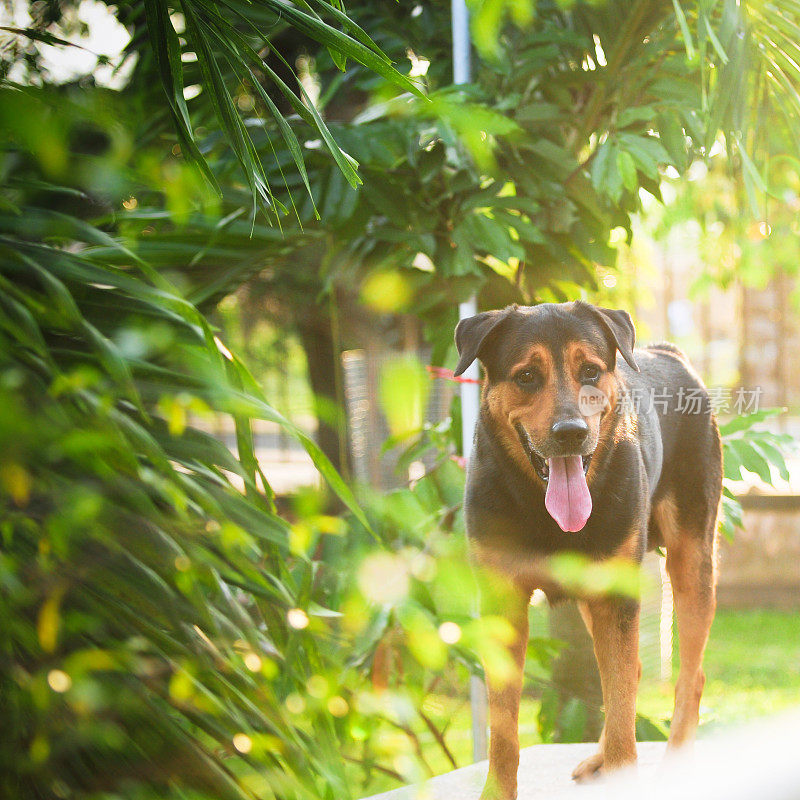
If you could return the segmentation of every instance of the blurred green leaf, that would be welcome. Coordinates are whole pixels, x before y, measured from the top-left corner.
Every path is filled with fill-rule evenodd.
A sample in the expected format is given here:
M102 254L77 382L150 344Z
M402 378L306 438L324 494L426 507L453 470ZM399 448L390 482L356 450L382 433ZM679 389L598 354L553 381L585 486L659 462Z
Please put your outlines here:
M413 356L390 359L382 366L380 380L380 403L392 435L402 437L420 429L423 423L430 389L430 380L422 364Z

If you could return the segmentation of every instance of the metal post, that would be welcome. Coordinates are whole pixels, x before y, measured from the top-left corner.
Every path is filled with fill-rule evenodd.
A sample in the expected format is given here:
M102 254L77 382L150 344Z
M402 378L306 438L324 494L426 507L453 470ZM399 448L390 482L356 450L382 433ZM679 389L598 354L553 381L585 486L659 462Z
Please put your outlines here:
M471 55L469 25L469 18L465 0L452 0L451 5L452 38L453 42L453 81L455 85L467 83L471 80ZM471 676L470 681L470 698L472 717L473 749L473 760L477 762L486 758L488 750L487 733L487 695L485 682L476 676ZM480 402L478 385L471 383L461 383L461 391L463 451L466 460L470 455ZM459 320L477 314L477 300L474 296L459 306ZM479 375L478 363L473 363L465 373L465 377L478 379Z
M471 79L471 52L468 11L465 0L452 0L451 7L451 20L453 47L453 81L455 85L469 83Z
M487 731L488 719L488 701L485 681L473 674L470 678L470 700L472 723L473 747L473 761L477 762L486 758L488 751ZM473 437L479 411L479 388L477 384L461 383L462 432L462 445L465 458L469 458L473 443ZM463 319L476 314L476 301L474 297L459 305L459 318ZM465 377L478 379L479 375L478 363L474 362L465 373Z
M475 429L479 412L480 397L479 386L474 383L460 383L462 422L462 447L465 460L470 457ZM477 313L477 306L475 296L459 305L459 319L464 319L473 316ZM476 360L464 373L465 378L476 380L480 377L478 364Z

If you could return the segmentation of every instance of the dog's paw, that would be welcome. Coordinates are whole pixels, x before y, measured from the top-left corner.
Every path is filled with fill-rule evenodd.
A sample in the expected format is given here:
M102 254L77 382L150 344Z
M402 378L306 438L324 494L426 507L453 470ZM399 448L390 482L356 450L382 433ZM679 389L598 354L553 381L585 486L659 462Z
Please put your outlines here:
M572 777L573 780L580 783L589 781L598 776L603 766L604 760L602 752L598 752L585 759L573 770Z

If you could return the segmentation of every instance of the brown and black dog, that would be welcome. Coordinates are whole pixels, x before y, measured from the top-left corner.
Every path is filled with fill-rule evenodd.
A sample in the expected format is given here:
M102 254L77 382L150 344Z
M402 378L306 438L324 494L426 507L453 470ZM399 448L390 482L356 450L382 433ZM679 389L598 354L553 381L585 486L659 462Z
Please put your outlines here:
M465 505L467 530L474 560L504 577L505 588L481 613L503 614L517 632L508 649L515 667L512 679L496 680L488 673L490 729L489 776L483 798L510 800L516 796L519 757L518 716L528 632L528 605L533 590L540 587L553 600L562 590L547 574L547 557L562 551L575 551L598 561L618 556L638 563L648 548L665 547L676 608L681 662L668 747L678 747L693 739L704 681L702 659L715 609L715 545L722 476L721 442L706 390L684 355L672 345L662 344L634 350L635 332L629 314L577 302L485 311L457 325L458 376L477 358L485 369L480 413L467 474ZM592 638L600 671L606 722L597 754L578 765L572 777L579 779L636 762L635 706L640 667L638 657L638 600L616 596L582 596L578 603Z

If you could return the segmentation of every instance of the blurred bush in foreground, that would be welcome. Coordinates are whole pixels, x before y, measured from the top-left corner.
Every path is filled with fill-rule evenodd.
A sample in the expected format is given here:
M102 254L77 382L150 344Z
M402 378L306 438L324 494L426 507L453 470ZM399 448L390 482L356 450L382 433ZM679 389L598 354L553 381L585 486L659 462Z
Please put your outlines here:
M19 181L20 156L6 155L0 219L0 509L0 690L5 720L0 752L0 793L5 797L344 797L349 792L338 750L340 720L347 708L335 693L320 704L301 707L293 701L338 654L324 647L329 618L312 601L314 567L308 560L288 558L289 524L276 513L268 483L255 462L249 420L260 417L284 424L301 440L341 498L360 516L351 494L313 442L286 424L263 399L246 370L215 336L203 316L142 259L97 228L51 207L53 198L79 198L80 193L29 175ZM193 422L222 412L236 420L238 458ZM101 255L111 250L121 265L110 267Z

